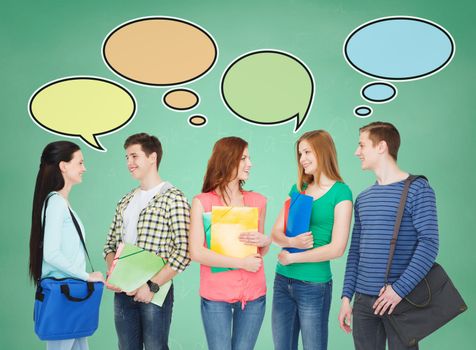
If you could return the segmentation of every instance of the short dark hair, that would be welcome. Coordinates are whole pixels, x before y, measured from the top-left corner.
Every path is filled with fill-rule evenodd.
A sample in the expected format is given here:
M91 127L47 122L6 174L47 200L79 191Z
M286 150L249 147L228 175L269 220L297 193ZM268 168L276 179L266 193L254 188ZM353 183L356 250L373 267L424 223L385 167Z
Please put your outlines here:
M369 132L369 138L374 146L381 141L385 141L390 155L395 161L397 160L398 152L400 145L400 135L397 129L393 124L386 122L377 121L369 124L360 128L360 133L365 132Z
M162 146L158 138L152 135L145 133L138 133L133 135L132 135L127 138L124 144L124 149L127 149L129 146L139 144L143 152L148 156L152 153L156 152L157 158L156 165L158 170L162 157L163 153Z

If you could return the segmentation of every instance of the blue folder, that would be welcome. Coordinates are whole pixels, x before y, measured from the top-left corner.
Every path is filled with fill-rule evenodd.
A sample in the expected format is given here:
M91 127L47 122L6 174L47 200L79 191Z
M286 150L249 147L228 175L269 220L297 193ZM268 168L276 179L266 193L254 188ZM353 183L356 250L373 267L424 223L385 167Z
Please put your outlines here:
M290 237L294 237L309 231L310 227L310 222L313 202L314 200L312 196L307 195L296 192L291 194L289 205L289 210L287 220L285 236ZM289 248L283 248L292 253L301 252L307 249Z

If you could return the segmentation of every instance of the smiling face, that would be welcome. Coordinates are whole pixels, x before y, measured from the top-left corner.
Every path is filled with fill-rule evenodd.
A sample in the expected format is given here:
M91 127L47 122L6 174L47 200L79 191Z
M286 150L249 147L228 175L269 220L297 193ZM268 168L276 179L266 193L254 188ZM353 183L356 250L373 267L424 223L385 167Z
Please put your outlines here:
M84 163L82 152L79 150L73 153L72 158L69 162L63 162L65 161L60 162L60 168L66 185L67 184L76 184L82 182L82 176L86 169Z
M252 166L248 151L248 147L245 147L237 169L237 174L236 178L240 181L246 181L249 177L249 173Z
M317 157L310 144L306 139L300 141L298 147L299 163L303 168L305 175L316 175L318 167Z
M126 154L127 166L129 171L134 178L140 181L148 176L152 171L156 171L156 160L157 156L155 152L152 152L148 157L142 148L140 144L133 144L126 148Z
M380 151L379 153L379 143L374 145L372 141L369 137L369 131L365 131L360 133L359 142L358 146L354 154L360 159L361 163L361 168L364 170L374 170L378 163Z

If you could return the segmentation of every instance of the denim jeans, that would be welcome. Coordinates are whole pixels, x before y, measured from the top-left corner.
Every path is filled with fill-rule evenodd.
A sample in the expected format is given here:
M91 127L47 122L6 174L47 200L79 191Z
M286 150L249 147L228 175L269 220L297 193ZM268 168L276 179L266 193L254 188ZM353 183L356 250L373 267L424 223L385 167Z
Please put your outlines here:
M116 293L114 300L115 326L118 337L119 350L156 350L168 350L168 339L171 321L173 304L173 284L161 308L153 303L148 304L134 301L132 297L128 296L124 293Z
M262 296L255 300L247 302L243 310L241 302L232 303L217 301L211 301L204 298L201 299L201 313L207 340L209 350L250 350L254 348L261 327L265 312L266 297Z
M388 338L388 346L389 350L418 350L418 345L411 347L407 347L403 344L386 317L375 315L372 307L378 297L357 293L356 292L353 307L353 334L355 349L360 350L374 349L375 350L385 350L386 342Z
M272 312L272 331L275 350L296 350L298 347L298 340L299 332L301 332L303 347L306 350L323 350L327 349L328 334L328 320L331 301L332 287L332 281L321 283L307 282L285 277L276 273L274 284L274 288Z

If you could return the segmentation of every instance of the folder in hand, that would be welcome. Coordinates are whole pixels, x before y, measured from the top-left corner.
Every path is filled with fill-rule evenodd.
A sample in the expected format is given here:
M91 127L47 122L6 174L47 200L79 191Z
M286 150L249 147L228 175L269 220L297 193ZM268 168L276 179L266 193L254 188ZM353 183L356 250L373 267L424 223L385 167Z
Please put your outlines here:
M313 201L314 201L313 197L295 191L285 203L284 211L285 209L285 235L288 237L294 237L309 231L310 227L310 223ZM283 248L292 253L301 252L307 249L291 248Z
M211 244L211 212L204 212L203 215L203 222L205 234L207 248L210 248ZM212 273L216 273L234 270L236 270L235 268L219 267L210 267Z
M112 264L108 273L108 277L106 283L119 287L125 292L130 292L135 290L143 285L165 266L166 262L160 256L131 244L127 243L121 243L117 250ZM155 294L151 302L161 307L165 299L171 286L172 281L169 281L161 286L159 291Z
M210 249L220 254L232 257L242 258L258 253L257 247L244 244L239 239L239 235L244 232L258 231L258 208L252 207L234 207L212 206L212 211L211 220L212 218L211 232Z

